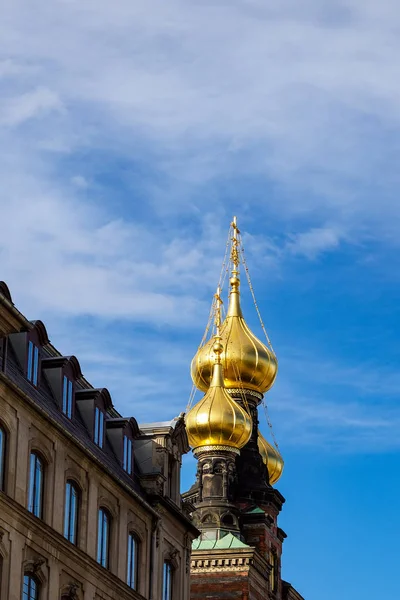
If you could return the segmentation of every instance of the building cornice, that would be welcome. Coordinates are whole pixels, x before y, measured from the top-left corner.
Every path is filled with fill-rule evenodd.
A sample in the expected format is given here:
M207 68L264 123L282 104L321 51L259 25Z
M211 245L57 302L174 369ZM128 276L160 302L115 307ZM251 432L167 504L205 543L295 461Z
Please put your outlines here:
M191 557L191 573L224 572L245 572L249 570L253 562L255 551L253 547L248 548L213 550L193 550Z

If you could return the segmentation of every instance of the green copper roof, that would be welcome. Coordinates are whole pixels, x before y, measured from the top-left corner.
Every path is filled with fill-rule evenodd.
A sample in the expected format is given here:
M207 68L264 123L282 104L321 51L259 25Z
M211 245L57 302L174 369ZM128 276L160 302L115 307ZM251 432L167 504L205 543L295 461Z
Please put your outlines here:
M261 508L258 507L256 507L250 510L246 511L247 514L265 514L265 510L264 512Z
M231 533L230 533L217 540L200 540L200 538L195 539L192 544L192 550L208 550L217 549L240 548L248 548L249 546L244 543L239 539Z

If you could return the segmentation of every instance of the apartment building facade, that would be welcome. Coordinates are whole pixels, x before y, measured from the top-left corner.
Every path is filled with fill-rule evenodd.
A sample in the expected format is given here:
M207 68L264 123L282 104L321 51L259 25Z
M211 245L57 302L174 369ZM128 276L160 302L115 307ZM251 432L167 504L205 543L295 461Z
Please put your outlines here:
M113 599L188 600L192 540L199 534L182 505L179 487L181 458L189 449L183 415L168 422L139 425L134 417L123 418L116 409L107 388L95 388L84 378L76 356L62 356L50 342L42 321L30 321L15 308L7 285L1 281L0 289L0 600L109 600Z

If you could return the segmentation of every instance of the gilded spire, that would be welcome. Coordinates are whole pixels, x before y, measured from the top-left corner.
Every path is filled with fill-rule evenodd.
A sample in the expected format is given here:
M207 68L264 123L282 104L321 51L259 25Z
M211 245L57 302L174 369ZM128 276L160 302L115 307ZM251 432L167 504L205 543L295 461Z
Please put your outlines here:
M220 328L220 337L219 342L224 350L220 354L221 361L224 368L224 385L228 390L240 388L255 391L263 394L271 388L275 380L277 372L277 362L275 354L251 332L244 319L240 304L240 231L238 227L236 216L230 226L232 230L230 260L232 268L231 273L229 303L226 317ZM191 370L193 380L197 388L205 391L209 388L213 375L213 368L215 360L214 347L215 341L211 338L205 345L201 347L192 361Z
M215 358L212 380L210 386L215 388L217 387L224 388L223 371L221 361L221 355L223 351L223 347L221 343L221 337L220 333L221 323L221 305L222 307L221 290L218 285L217 291L214 297L215 299L215 314L214 318L216 331L214 338L213 350Z
M239 291L240 283L240 265L239 242L238 235L239 237L240 231L237 225L237 219L235 215L231 224L233 231L233 235L231 239L231 248L230 259L232 267L230 283L231 286L227 316L233 317L231 316L243 317L240 304L240 289Z
M224 385L223 367L221 358L224 348L221 342L221 306L222 302L219 287L215 296L215 321L216 333L214 337L212 349L214 357L211 382L207 392L201 401L190 410L186 418L186 426L190 445L195 449L216 446L231 448L237 451L247 443L251 436L252 426L251 418L248 414L227 392Z

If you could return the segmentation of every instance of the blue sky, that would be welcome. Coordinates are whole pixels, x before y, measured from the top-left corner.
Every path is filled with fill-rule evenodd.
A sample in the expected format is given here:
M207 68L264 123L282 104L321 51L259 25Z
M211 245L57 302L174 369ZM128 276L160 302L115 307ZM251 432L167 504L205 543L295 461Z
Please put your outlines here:
M1 276L9 285L16 304L29 317L45 321L52 341L64 354L76 353L86 377L95 385L108 387L118 410L144 421L169 418L185 409L191 388L189 366L204 329L223 254L228 226L233 214L237 214L261 311L280 363L279 379L266 398L286 465L279 487L287 499L280 523L289 536L285 543L283 573L308 600L395 597L400 519L397 509L400 413L399 393L399 164L400 91L398 72L400 11L395 1L299 2L156 0L35 1L5 0L0 27L0 142ZM247 295L243 302L249 323L262 335ZM193 477L193 459L187 458L183 480L188 487Z

